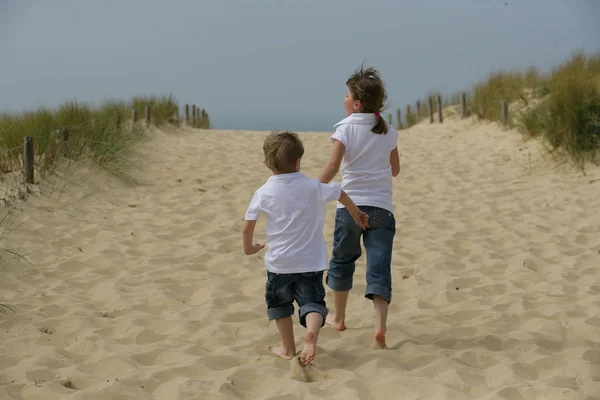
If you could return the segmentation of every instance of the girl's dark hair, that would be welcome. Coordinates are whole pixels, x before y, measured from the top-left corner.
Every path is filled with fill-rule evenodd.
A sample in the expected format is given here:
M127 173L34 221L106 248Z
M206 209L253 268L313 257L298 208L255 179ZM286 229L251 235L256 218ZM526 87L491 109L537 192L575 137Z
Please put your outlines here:
M364 63L347 79L346 83L355 101L360 100L362 104L362 108L361 112L370 113L381 112L385 107L384 103L387 101L387 95L383 81L379 72L373 67L366 67ZM388 126L381 113L377 119L376 124L372 127L372 132L379 134L386 134L388 131Z

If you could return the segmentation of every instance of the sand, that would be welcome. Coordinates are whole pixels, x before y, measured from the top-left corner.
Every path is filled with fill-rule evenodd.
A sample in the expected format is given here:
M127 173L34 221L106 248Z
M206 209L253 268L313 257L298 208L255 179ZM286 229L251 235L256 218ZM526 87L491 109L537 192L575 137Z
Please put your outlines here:
M549 167L537 142L524 143L517 131L503 131L499 126L447 117L443 125L424 123L400 133L401 175L394 182L397 230L393 259L394 299L389 311L388 351L370 349L373 325L372 306L364 297L364 258L358 263L355 286L350 296L346 332L323 328L316 361L308 368L272 356L266 348L279 340L275 326L267 320L264 301L265 270L262 255L244 256L240 239L244 213L253 192L270 176L262 162L262 140L267 132L204 131L187 128L151 132L151 138L140 146L134 186L91 167L79 169L59 198L57 194L32 196L14 210L15 230L0 243L0 248L19 249L29 263L3 255L0 277L0 302L14 306L15 312L0 316L0 399L512 399L600 399L600 168L590 167L586 173ZM301 133L306 149L303 172L316 178L329 155L328 133ZM330 251L335 204L328 205L325 234ZM298 349L304 333L295 317ZM257 240L264 240L264 221L259 220Z

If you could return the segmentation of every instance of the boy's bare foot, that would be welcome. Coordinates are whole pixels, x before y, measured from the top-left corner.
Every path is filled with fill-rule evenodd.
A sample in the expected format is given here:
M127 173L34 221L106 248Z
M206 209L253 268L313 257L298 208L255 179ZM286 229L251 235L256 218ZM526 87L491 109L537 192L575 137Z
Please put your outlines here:
M374 347L378 349L387 349L386 341L385 336L385 332L381 331L375 333L375 338Z
M340 331L344 331L346 328L344 320L342 320L338 321L335 314L329 313L328 312L326 319L326 324L331 326L335 328L336 330Z
M282 346L271 346L270 345L269 350L276 355L286 360L292 360L294 356L295 350L286 351Z
M316 353L316 340L314 335L312 332L308 332L305 337L305 344L303 349L299 356L299 361L302 366L308 365L314 360Z

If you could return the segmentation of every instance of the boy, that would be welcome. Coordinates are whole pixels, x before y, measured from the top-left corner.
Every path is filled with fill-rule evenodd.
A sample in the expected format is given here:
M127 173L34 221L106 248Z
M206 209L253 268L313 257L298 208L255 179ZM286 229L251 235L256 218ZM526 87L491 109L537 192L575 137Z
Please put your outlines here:
M355 222L364 230L367 226L368 218L341 189L340 183L324 184L315 179L310 179L300 172L300 161L304 153L303 144L296 133L284 131L271 133L265 140L263 147L266 165L274 174L255 192L246 213L243 231L243 248L246 255L255 254L266 246L252 243L256 221L261 213L267 214L266 229L268 249L264 258L267 272L266 295L267 313L269 320L275 319L281 338L282 346L270 349L277 356L289 360L296 354L292 318L294 311L293 300L298 304L300 324L307 329L304 348L299 357L300 365L308 365L314 360L318 335L327 315L322 272L327 269L328 259L325 240L322 233L325 216L325 206L327 202L338 200L347 208Z

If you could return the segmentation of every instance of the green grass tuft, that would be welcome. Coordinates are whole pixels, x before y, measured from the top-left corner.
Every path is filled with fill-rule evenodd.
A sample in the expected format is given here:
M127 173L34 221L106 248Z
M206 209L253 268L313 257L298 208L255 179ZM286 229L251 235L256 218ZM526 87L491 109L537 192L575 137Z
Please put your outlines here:
M509 126L514 127L529 137L538 137L544 140L553 153L564 155L582 167L589 160L595 159L600 151L600 54L587 54L579 52L547 74L541 73L537 67L531 67L521 71L493 71L486 79L475 84L471 91L467 93L467 111L478 119L499 122L502 116L502 105L504 101L509 101ZM437 99L438 92L430 92L421 103L421 112L417 119L427 117L429 113L428 97L433 96ZM458 104L461 96L455 94L443 98L443 106ZM450 115L450 110L446 109L446 115ZM452 113L461 112L454 108ZM437 111L437 100L434 107Z
M546 80L544 86L547 93L536 106L521 114L519 127L522 132L532 137L542 136L549 145L552 151L557 151L569 156L574 162L583 167L585 163L594 157L600 149L600 55L588 56L580 53L575 55L568 61L553 70L551 74Z

